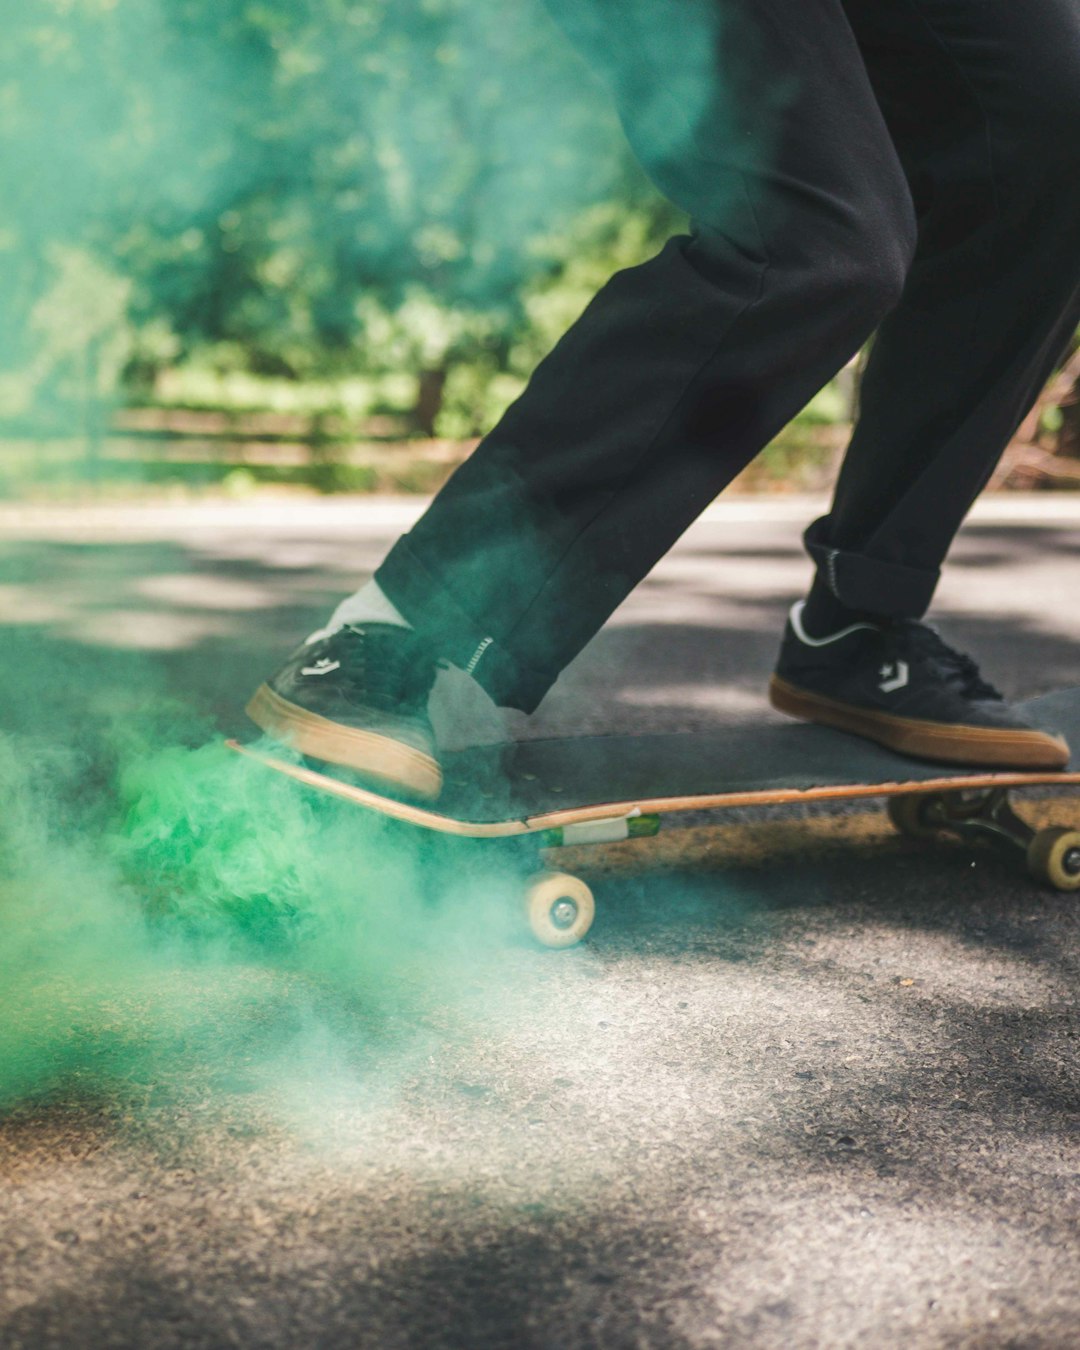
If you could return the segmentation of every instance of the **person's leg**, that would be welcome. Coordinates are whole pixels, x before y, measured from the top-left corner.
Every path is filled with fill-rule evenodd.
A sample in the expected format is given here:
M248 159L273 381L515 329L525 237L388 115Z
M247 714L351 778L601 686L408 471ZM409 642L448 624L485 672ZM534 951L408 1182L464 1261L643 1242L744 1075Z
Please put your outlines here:
M919 221L919 242L900 304L887 316L875 338L861 388L860 411L829 515L812 524L806 539L822 580L844 604L913 619L925 613L955 531L1080 325L1080 9L1075 0L1026 0L1023 5L989 4L982 0L845 0L848 12L913 194Z
M1060 768L1069 752L1061 739L1033 736L981 678L971 660L950 651L935 632L916 622L929 605L945 555L965 514L1080 324L1080 12L1074 0L1033 0L1021 7L965 0L846 0L846 7L913 193L920 238L901 302L886 318L875 338L861 391L860 411L829 515L811 524L805 538L817 571L807 606L793 611L770 688L772 703L782 711L874 737L898 749L964 762ZM864 621L882 615L896 619L891 625Z
M378 569L375 613L305 643L255 695L247 709L259 726L308 754L354 768L372 779L430 797L439 791L440 773L426 708L437 655L466 670L500 703L531 712L562 669L702 509L864 342L899 296L916 241L911 197L839 0L548 0L610 82L635 151L663 191L694 218L692 234L671 240L654 260L613 277L536 372L524 393Z
M693 216L693 234L671 240L656 259L615 276L536 371L526 391L438 495L423 519L391 551L375 578L392 603L441 655L471 672L498 702L531 711L563 668L702 509L854 353L898 299L915 244L911 199L840 0L679 0L557 0L561 16L611 81L631 143L663 191Z
M696 217L692 236L671 241L656 260L616 276L538 370L524 395L441 493L418 526L394 547L376 577L391 605L417 632L377 623L347 628L324 649L302 648L249 705L256 722L309 752L429 794L438 790L438 771L424 709L432 671L424 668L424 647L464 667L501 702L529 711L612 610L711 499L863 342L899 298L915 244L911 198L839 0L737 0L717 28L713 0L684 0L673 10L652 0L581 0L593 40L611 36L604 59L637 151L663 189ZM962 712L986 692L960 660ZM925 649L925 668L951 679L936 650ZM1064 746L1036 735L1037 750L1060 761ZM985 713L994 734L1008 711L994 703ZM883 591L863 603L888 610L889 595ZM961 758L978 742L971 736L960 744ZM908 746L928 753L935 741Z

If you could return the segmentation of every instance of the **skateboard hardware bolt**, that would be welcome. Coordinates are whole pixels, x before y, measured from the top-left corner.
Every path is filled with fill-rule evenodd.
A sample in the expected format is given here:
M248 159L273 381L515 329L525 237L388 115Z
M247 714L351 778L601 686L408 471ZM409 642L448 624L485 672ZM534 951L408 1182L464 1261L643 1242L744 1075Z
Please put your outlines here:
M550 912L551 922L560 929L567 929L572 926L578 914L578 906L571 898L561 898L552 905Z

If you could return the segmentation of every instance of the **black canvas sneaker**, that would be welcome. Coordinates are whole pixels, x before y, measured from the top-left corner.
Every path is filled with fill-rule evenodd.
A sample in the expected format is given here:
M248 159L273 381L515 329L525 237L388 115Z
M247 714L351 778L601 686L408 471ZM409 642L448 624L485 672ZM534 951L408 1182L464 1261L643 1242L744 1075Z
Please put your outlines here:
M327 635L316 635L291 655L282 668L256 691L245 711L266 732L306 755L353 770L377 786L427 799L437 798L443 782L426 705L436 676L436 660L428 645L411 630L397 625L368 623L345 627Z
M802 625L802 602L792 609L769 690L771 705L786 714L858 734L903 754L965 766L1035 770L1064 768L1069 761L1069 748L1064 739L1032 725L981 677L973 659L950 648L932 627L914 620L856 623L824 638L812 638Z

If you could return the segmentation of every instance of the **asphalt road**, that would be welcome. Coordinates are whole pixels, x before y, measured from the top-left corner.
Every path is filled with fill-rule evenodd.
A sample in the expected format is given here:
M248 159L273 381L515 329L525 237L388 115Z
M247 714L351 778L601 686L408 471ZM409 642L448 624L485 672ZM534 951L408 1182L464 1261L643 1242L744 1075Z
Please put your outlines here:
M535 950L519 938L500 880L456 878L446 904L430 909L347 822L317 828L275 796L221 801L200 817L190 796L162 797L154 821L189 813L191 853L178 873L190 893L220 824L245 819L253 857L300 850L289 922L256 943L232 911L212 942L141 948L125 916L147 896L113 886L98 840L84 838L94 812L26 795L24 765L113 797L111 749L140 718L154 723L148 755L184 766L185 792L223 772L215 760L190 756L199 739L243 730L241 703L287 648L366 575L417 508L407 500L0 512L0 616L7 625L0 774L8 796L0 916L35 975L6 994L0 1037L0 1346L7 1350L204 1347L559 1347L1071 1347L1080 1343L1078 900L1036 888L998 857L892 838L876 817L819 814L770 827L752 814L686 861L643 871L597 860L598 919L587 943L568 954ZM697 729L772 717L762 694L786 609L808 580L798 536L817 502L724 502L694 527L566 674L535 719L510 732ZM993 499L959 539L934 615L1010 697L1080 684L1080 499ZM448 739L493 733L488 709L455 722L450 687L440 717ZM355 895L355 914L324 900Z

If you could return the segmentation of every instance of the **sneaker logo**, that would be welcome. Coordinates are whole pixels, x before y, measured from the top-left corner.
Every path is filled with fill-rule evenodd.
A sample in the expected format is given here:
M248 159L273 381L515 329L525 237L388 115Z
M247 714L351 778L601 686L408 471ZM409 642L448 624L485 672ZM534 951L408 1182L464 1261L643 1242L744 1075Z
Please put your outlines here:
M882 692L889 693L905 687L908 683L909 677L909 665L902 660L895 663L883 665L879 673L881 677L878 687Z
M301 675L320 676L328 674L335 670L340 668L340 661L332 661L328 658L322 658L316 661L314 665L301 667Z

